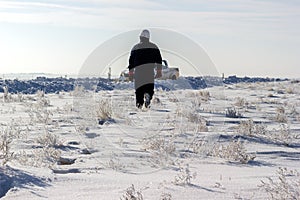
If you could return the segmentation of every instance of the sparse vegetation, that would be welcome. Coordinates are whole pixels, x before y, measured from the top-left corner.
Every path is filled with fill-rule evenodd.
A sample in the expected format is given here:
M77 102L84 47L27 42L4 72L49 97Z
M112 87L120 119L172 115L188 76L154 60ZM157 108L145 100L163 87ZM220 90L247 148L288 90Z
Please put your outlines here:
M285 124L280 124L278 129L268 130L268 128L266 124L260 123L255 123L251 118L250 120L244 121L243 121L238 125L237 130L240 135L246 135L251 137L255 137L267 139L268 140L279 144L283 144L287 146L291 144L294 140L300 137L299 134L295 134L291 132L289 125Z
M22 130L20 129L18 124L13 120L10 123L1 128L0 133L0 161L2 161L2 165L4 165L8 162L14 158L14 152L11 150L14 140L22 137Z
M172 200L172 195L169 193L162 193L160 199L161 200Z
M208 131L208 127L207 126L208 122L198 113L194 111L191 111L187 113L187 118L189 122L191 122L193 123L189 126L193 126L195 130L195 132L206 132Z
M21 164L26 166L43 167L51 167L56 164L59 160L62 152L58 148L62 146L62 143L57 135L54 134L49 132L48 130L44 130L45 132L44 134L36 138L36 142L41 145L41 146L31 150L32 151L26 151L22 150L16 154L16 160L18 160Z
M209 101L211 96L209 91L204 90L200 90L195 93L195 94L198 100L199 99L201 101L207 102L208 101Z
M77 134L82 134L87 132L88 130L89 132L89 128L87 124L82 123L80 124L76 124L75 126L75 130Z
M152 160L154 164L156 164L160 166L164 166L172 161L172 159L171 158L174 153L176 149L174 141L175 138L174 137L168 138L161 136L158 135L154 136L146 138L143 139L143 142L145 149L146 150L150 152L152 156Z
M246 164L250 161L255 159L256 156L254 154L250 154L246 152L245 146L243 144L240 140L233 140L233 141L227 144L228 145L224 144L216 143L213 147L209 153L209 155L217 157L223 158L230 161L237 162L244 164Z
M235 195L235 199L243 199L242 194L248 194L257 188L257 184L266 171L260 167L265 165L269 170L279 165L297 166L298 156L297 148L299 144L299 105L296 84L290 90L272 83L271 87L267 84L248 84L230 85L231 89L226 97L219 94L220 89L194 90L183 90L171 92L161 91L156 91L150 110L140 110L135 108L135 100L133 91L96 91L88 93L83 87L76 87L72 97L70 93L56 95L52 94L46 94L42 91L30 95L6 93L7 97L0 110L2 120L0 124L3 128L0 132L0 164L5 164L3 168L18 165L43 168L57 169L63 173L81 173L80 176L88 174L91 179L94 173L99 173L99 164L106 174L122 172L128 180L120 179L130 185L130 173L140 175L135 177L139 181L139 185L147 182L147 188L151 189L150 194L164 187L163 191L156 192L155 197L151 196L147 197L147 192L132 185L123 191L114 190L114 196L122 200L138 200L152 198L163 200L170 200L174 198L181 198L181 190L204 188L203 192L215 191L216 197ZM299 173L280 169L277 177L272 176L261 182L259 195L268 195L270 199L294 199L299 193ZM227 173L225 169L232 169L245 170L246 177L252 169L258 174L248 183L241 181L239 187L247 189L234 191L236 180L245 180L244 173L239 173L238 177L233 173ZM52 179L52 175L47 174L49 170L35 170L44 173L47 180ZM79 98L78 105L71 103L76 94ZM214 171L206 168L218 166L218 174ZM193 191L185 197L190 199L195 198ZM237 98L236 89L244 91L238 94L246 94ZM145 180L141 180L142 173L150 174ZM15 122L7 125L8 118L13 118ZM201 174L200 182L196 177L194 171ZM207 179L223 176L219 181ZM224 105L230 105L225 114ZM88 101L84 101L83 94L88 96ZM200 193L195 199L204 197ZM277 96L267 97L268 93ZM265 92L267 87L271 88L269 92ZM247 94L247 90L252 90L251 94ZM224 117L236 118L224 120ZM96 122L103 126L94 126ZM232 177L235 180L228 184ZM152 173L154 178L151 182ZM260 108L255 109L254 105ZM249 164L244 166L240 164Z
M203 137L201 138L195 137L188 145L187 149L189 150L187 151L192 151L194 153L198 154L202 154L207 155L210 150L209 151L209 146L207 141Z
M84 86L80 85L76 85L73 92L72 93L73 96L78 97L84 96L84 95L86 92L84 88Z
M261 184L259 186L260 189L267 193L270 200L283 200L281 199L299 200L300 198L300 175L298 171L294 170L289 170L286 168L280 168L277 172L277 177L275 178L270 178L272 177L267 178L267 181L265 181L261 180Z
M8 87L6 86L4 86L3 89L4 90L3 97L3 102L10 102L12 98L11 95L8 91Z
M50 102L49 99L46 98L45 93L44 91L38 90L36 94L37 98L37 105L38 103L39 107L43 108L44 107L50 106Z
M62 145L62 143L57 135L51 133L47 130L44 131L46 132L42 135L38 137L36 141L41 145L44 147L50 148L49 147L57 148Z
M251 118L250 120L242 121L241 122L238 126L238 133L242 135L253 136L266 136L267 132L268 134L267 126L265 124L261 123L256 124Z
M4 165L12 158L14 153L10 151L11 147L11 143L13 142L13 139L11 135L5 130L1 130L0 133L0 160L2 161L2 165Z
M33 103L31 103L28 105L27 112L30 118L30 123L32 124L39 123L44 124L46 125L51 123L52 121L53 112L49 109L48 108L50 105L50 100L46 97L44 92L42 91L38 91L35 98L32 100L37 102Z
M127 188L125 192L120 199L121 200L142 200L144 199L142 194L141 191L137 191L134 186L133 183L131 186Z
M192 175L192 173L189 168L189 167L188 163L185 167L180 167L179 172L179 174L175 176L174 184L177 185L189 185L191 184L191 180L196 178L196 175L198 174L194 173Z
M278 122L283 123L287 123L288 121L288 117L287 119L285 108L281 106L279 107L277 107L275 120Z
M292 117L298 118L296 117L299 116L299 114L300 114L296 105L291 105L290 108L290 110L289 115Z
M245 99L245 98L238 97L237 96L236 101L234 104L235 106L242 107L247 106L249 104Z
M225 116L229 118L241 118L242 116L242 114L238 111L237 111L235 107L231 107L233 108L227 108L225 112Z
M281 124L279 128L280 129L275 129L270 132L272 133L268 135L271 140L276 142L280 144L285 144L283 145L289 146L295 139L299 138L300 135L298 134L293 134L290 129L289 125L283 124Z
M110 102L107 100L101 100L100 102L96 104L95 112L97 121L100 123L100 121L107 121L111 119L112 119L112 107L111 102Z
M124 169L125 166L124 165L118 157L118 156L113 153L112 154L110 157L110 161L109 159L108 166L109 168L117 171L120 170Z

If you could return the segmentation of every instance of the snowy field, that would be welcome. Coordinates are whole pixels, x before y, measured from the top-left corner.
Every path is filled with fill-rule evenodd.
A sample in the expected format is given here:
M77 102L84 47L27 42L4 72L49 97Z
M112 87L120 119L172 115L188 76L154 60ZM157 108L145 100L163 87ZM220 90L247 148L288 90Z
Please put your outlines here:
M139 110L135 108L134 90L128 86L110 91L88 92L79 87L75 91L56 94L45 94L41 92L32 95L10 94L1 94L0 111L1 115L0 150L0 198L4 200L49 199L156 199L167 200L200 199L300 199L300 125L300 83L296 81L286 81L282 82L256 83L243 83L212 87L200 90L180 89L168 91L157 89L150 109Z

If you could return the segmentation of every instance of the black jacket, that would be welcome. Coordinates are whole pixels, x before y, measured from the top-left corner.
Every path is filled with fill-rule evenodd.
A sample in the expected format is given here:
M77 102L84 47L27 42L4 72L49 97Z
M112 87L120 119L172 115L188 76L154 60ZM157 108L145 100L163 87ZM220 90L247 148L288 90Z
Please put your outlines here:
M160 52L158 48L155 44L150 42L149 39L141 37L141 42L137 44L132 48L131 53L129 60L129 67L128 65L129 70L130 70L136 67L144 64L148 64L152 63L161 64L162 62L162 58Z
M129 70L134 70L135 87L136 89L143 85L148 84L153 84L154 82L154 68L160 69L161 71L162 58L160 52L158 48L155 44L150 42L147 38L140 37L141 41L132 48L129 60L129 67L128 65Z

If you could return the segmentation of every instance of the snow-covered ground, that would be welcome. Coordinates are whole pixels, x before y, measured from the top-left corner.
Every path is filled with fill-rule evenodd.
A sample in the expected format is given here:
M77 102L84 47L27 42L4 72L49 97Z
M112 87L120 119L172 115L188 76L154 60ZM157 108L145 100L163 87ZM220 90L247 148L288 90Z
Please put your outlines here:
M300 84L296 81L253 83L243 83L232 85L217 86L201 90L183 89L175 85L170 92L160 88L156 91L150 109L136 109L134 91L130 85L121 84L111 91L89 92L77 87L75 91L56 94L8 95L5 99L4 94L0 94L2 101L0 105L1 120L0 149L0 199L7 199L107 199L136 199L200 199L266 199L277 191L282 195L299 195L300 177L297 173L288 170L300 170ZM277 179L280 175L286 179L284 183Z

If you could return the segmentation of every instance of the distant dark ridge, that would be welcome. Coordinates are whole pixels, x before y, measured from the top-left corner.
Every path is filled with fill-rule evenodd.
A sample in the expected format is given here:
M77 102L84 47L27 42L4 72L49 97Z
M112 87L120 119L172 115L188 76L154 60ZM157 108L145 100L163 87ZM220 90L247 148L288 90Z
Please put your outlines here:
M275 82L284 81L288 81L289 79L272 78L268 78L254 77L250 78L252 77L244 77L240 78L242 77L232 76L230 76L226 78L223 81L223 83L228 84L232 84L244 82L254 83L255 82Z
M38 78L30 80L20 80L16 79L12 80L0 80L0 84L1 88L0 87L0 92L4 92L4 86L7 86L8 88L9 93L18 93L29 94L33 94L40 90L45 92L46 93L54 93L60 91L71 91L74 89L74 85L75 79L55 78L38 77Z
M63 91L68 92L73 91L76 85L83 86L87 90L101 91L102 90L113 90L115 86L115 83L104 78L65 78L61 77L57 78L38 77L31 80L20 80L16 79L12 80L4 80L0 79L0 92L3 94L5 85L7 87L9 92L14 94L18 93L29 94L34 94L40 90L46 93L57 93ZM229 76L223 80L218 77L185 77L185 78L191 86L192 89L201 89L214 86L225 84L234 84L244 82L264 82L285 81L290 79L268 78L256 78L244 77L242 78L234 76ZM162 85L158 84L160 87L164 87Z

